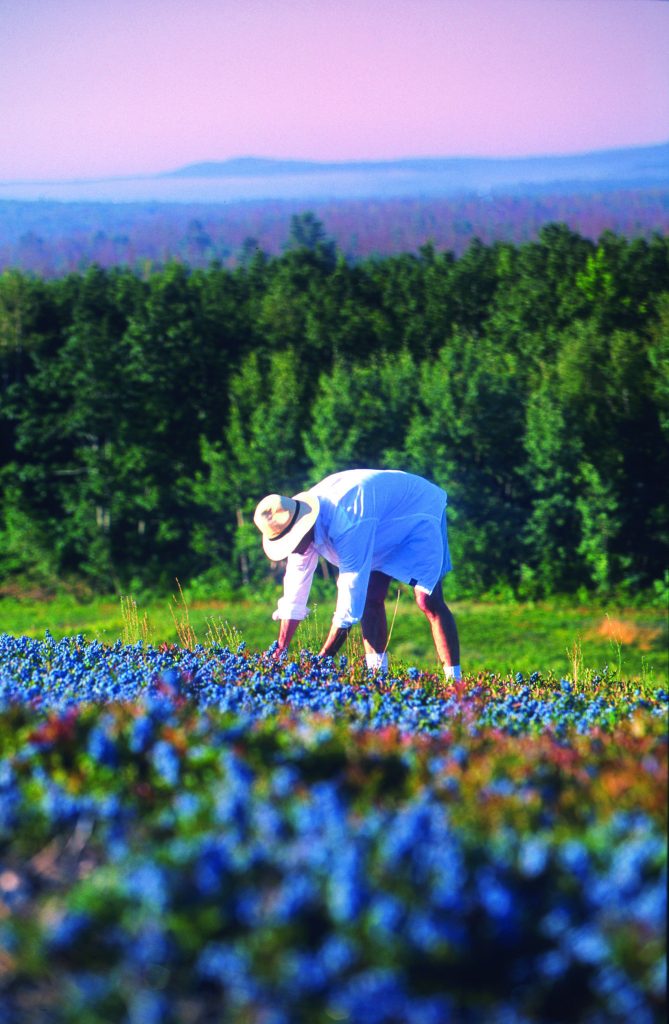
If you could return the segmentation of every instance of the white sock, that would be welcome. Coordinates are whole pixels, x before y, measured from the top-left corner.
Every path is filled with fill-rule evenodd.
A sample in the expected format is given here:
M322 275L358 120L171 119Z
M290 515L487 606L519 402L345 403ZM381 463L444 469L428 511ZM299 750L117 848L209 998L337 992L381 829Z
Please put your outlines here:
M368 669L376 671L388 671L388 659L387 652L379 653L374 652L372 653L366 653L366 662Z
M452 666L444 664L443 666L445 678L448 679L453 679L457 681L462 679L461 669L460 665L454 665Z

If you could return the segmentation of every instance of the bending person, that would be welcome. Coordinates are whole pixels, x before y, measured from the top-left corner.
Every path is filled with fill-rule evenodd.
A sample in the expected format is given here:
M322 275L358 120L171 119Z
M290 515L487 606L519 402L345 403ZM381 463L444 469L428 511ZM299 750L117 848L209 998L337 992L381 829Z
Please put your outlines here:
M253 519L262 535L265 554L275 562L287 559L283 595L272 618L280 621L278 652L287 651L298 624L308 614L307 601L319 555L338 568L338 596L331 628L319 654L332 656L341 648L352 626L360 621L367 664L370 668L386 671L388 634L385 601L391 578L413 586L416 602L428 619L437 655L447 678L461 678L459 642L455 621L443 598L442 579L451 568L446 527L447 493L422 477L394 470L359 470L334 473L308 490L291 497L271 493L257 507Z

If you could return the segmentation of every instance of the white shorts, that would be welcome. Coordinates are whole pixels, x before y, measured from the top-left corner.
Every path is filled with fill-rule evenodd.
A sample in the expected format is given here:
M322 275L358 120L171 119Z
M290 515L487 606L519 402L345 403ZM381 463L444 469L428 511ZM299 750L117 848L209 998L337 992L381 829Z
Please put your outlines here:
M442 542L443 546L440 572L439 577L439 582L443 579L447 572L451 571L452 567L449 548L448 538L446 510L445 508L442 517ZM415 589L429 594L431 591L412 580L409 585L415 586Z

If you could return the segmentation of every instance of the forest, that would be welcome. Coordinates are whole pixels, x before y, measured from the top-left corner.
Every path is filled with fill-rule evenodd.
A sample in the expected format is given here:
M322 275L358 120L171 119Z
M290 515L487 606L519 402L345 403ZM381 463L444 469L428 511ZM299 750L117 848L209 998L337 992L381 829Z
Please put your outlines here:
M458 596L511 592L525 599L561 594L636 595L666 586L669 537L669 237L629 238L607 231L590 240L562 223L546 224L532 242L473 241L459 254L427 244L410 253L348 261L313 213L292 217L289 247L277 256L251 247L240 265L195 267L175 260L144 275L133 268L93 266L52 279L9 268L0 273L0 574L5 586L80 581L91 590L124 592L133 587L173 587L174 580L219 579L231 587L259 585L274 568L266 561L250 517L259 498L272 490L292 494L335 470L356 466L399 468L423 474L444 487L449 494L449 528Z
M317 217L348 261L418 252L421 246L432 242L437 250L462 255L474 237L488 245L500 240L518 243L537 240L541 228L557 221L595 242L606 229L627 238L650 237L654 232L669 233L669 190L665 187L584 189L575 185L561 190L531 189L463 195L323 200L306 204L295 200L266 200L210 203L172 202L116 202L0 201L0 270L13 268L51 277L84 270L94 262L103 267L128 266L145 275L175 259L194 269L206 269L214 260L231 269L245 262L256 247L271 256L281 255L289 241L293 217L311 213Z

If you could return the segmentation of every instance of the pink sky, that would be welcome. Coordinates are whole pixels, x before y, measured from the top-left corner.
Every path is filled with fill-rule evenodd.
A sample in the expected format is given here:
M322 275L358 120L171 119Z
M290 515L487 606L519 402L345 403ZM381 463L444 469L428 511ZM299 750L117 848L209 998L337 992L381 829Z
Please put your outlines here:
M144 173L173 169L189 162L245 155L333 160L470 155L504 156L570 152L669 141L669 3L651 0L108 0L0 0L0 180L82 177Z

